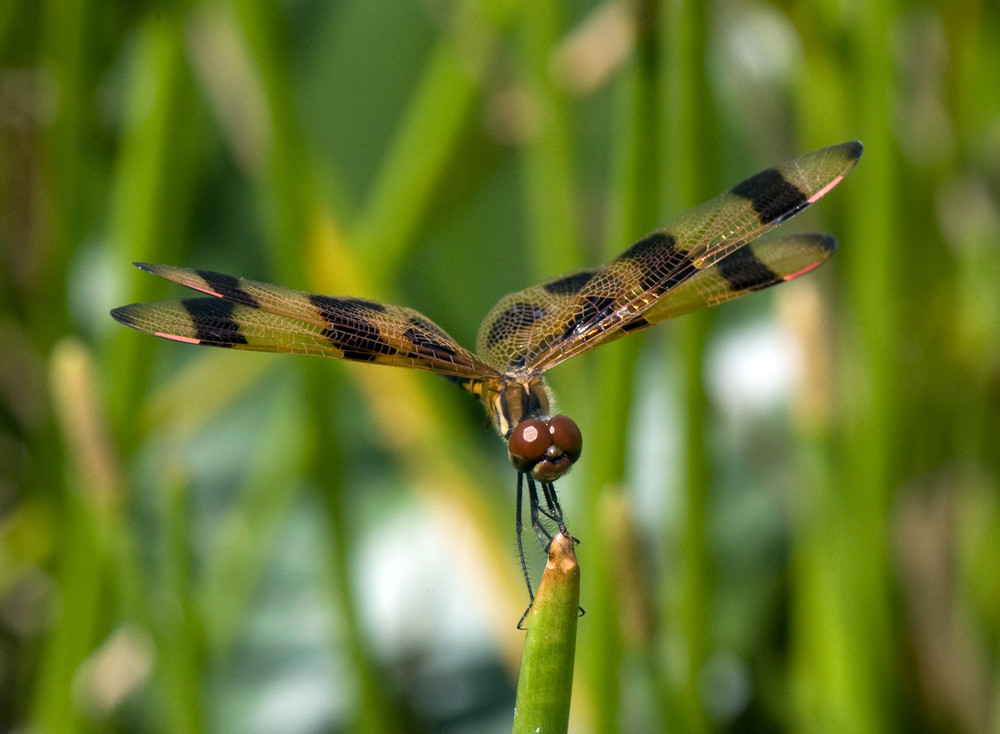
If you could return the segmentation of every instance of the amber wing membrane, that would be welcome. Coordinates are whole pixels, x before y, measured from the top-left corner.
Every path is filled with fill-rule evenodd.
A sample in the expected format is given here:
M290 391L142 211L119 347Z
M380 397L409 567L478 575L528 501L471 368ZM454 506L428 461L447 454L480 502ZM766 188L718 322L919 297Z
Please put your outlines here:
M356 298L325 296L207 271L136 262L137 267L211 296L131 305L114 309L110 315L128 327L176 341L254 351L296 353L427 370L451 377L467 379L495 378L496 372L463 347L438 326L413 309Z
M673 289L668 297L661 299L644 313L643 319L652 324L733 300L747 294L790 280L813 270L835 253L838 241L832 236L820 234L801 234L755 241L729 255L711 267L700 271Z
M850 142L804 155L780 166L763 171L708 202L683 213L632 246L606 266L564 276L506 296L487 314L477 337L477 353L499 371L539 373L580 352L671 317L721 303L809 271L831 255L836 245L832 238L805 236L787 238L745 249L748 244L821 198L851 170L863 151L860 143Z

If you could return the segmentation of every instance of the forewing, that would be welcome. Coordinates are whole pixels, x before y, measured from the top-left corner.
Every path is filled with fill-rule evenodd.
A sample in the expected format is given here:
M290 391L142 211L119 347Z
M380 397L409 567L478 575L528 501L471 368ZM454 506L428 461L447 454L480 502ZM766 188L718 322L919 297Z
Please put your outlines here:
M782 222L809 206L830 190L851 170L863 151L860 143L850 142L804 155L780 166L763 171L708 202L677 216L661 229L640 240L607 265L551 280L505 297L490 311L480 328L477 340L477 353L499 370L540 372L580 352L660 320L735 298L756 288L738 288L715 266ZM753 269L752 250L726 264L734 270ZM783 271L779 261L774 282L781 282L818 263ZM777 258L778 250L769 251L765 245L764 254ZM695 284L681 288L694 278Z
M137 263L140 268L214 297L134 304L114 309L110 315L126 326L171 340L254 351L298 353L426 370L457 378L489 378L497 373L453 340L446 332L415 310L356 298L324 296L207 271Z

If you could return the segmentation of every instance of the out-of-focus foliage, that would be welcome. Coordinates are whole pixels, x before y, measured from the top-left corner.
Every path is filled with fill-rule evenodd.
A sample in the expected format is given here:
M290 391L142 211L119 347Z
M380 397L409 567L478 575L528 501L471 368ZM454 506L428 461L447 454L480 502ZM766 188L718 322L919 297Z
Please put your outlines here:
M207 268L311 290L364 296L417 307L471 347L479 319L502 294L611 256L668 217L791 155L857 137L867 148L856 172L791 228L833 231L842 244L830 266L800 281L586 354L551 374L563 410L579 420L588 446L576 470L558 485L579 547L585 615L580 621L571 731L997 731L1000 726L1000 294L1000 7L995 3L781 2L344 2L195 0L171 3L43 1L0 3L0 729L10 731L503 731L510 728L522 634L514 628L525 604L513 541L514 475L475 402L434 376L319 360L196 349L143 336L112 323L108 309L132 301L187 295L128 266L134 259Z

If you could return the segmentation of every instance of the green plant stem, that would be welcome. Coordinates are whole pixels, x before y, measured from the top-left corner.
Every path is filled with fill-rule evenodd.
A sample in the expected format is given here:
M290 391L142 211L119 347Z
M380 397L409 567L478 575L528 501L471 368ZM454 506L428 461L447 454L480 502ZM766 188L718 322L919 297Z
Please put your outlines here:
M567 731L571 696L580 592L580 571L575 555L573 541L558 533L550 544L548 561L535 600L525 619L527 630L518 687L513 728L513 733L525 732L546 733Z

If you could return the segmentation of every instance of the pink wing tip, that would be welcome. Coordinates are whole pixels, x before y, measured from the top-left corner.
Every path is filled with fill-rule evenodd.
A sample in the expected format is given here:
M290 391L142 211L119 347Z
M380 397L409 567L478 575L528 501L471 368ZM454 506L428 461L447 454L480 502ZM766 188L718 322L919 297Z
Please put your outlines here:
M822 263L816 262L817 263L812 263L797 271L789 273L783 276L782 280L786 282L805 274L817 268Z
M841 182L845 176L842 175L837 177L812 196L808 198L808 203L813 204Z
M221 298L225 297L217 292L204 288L191 284L185 284L192 289L210 296Z
M160 332L154 332L154 335L160 337L176 341L193 344L202 344L202 339L180 336L178 335Z

